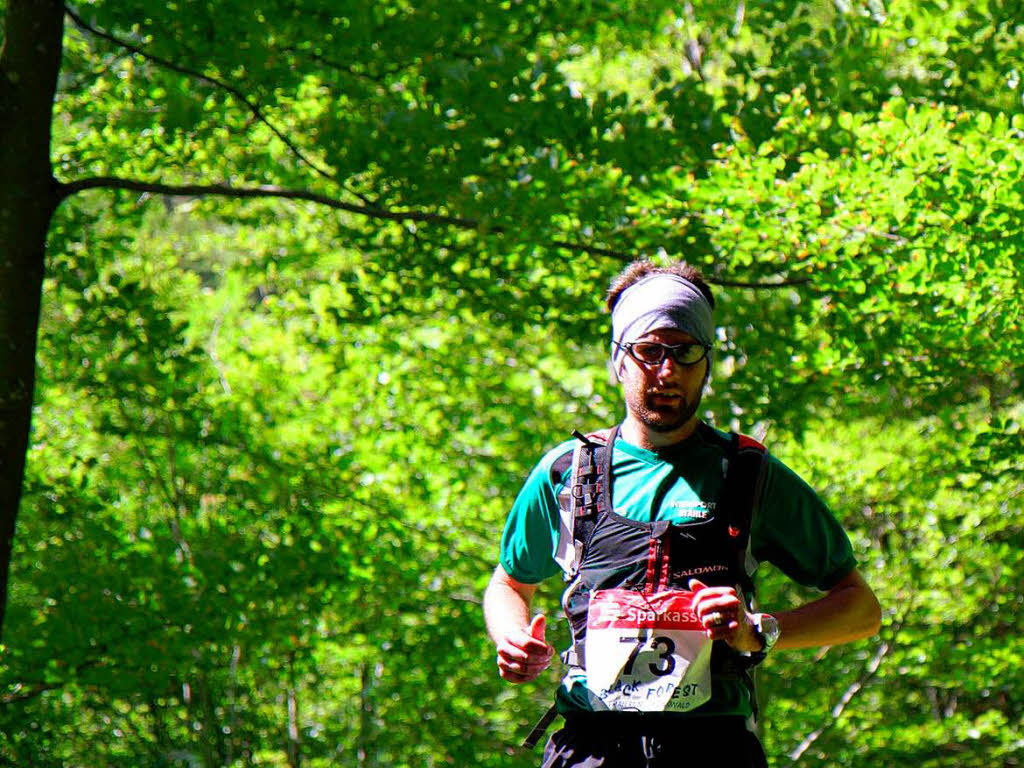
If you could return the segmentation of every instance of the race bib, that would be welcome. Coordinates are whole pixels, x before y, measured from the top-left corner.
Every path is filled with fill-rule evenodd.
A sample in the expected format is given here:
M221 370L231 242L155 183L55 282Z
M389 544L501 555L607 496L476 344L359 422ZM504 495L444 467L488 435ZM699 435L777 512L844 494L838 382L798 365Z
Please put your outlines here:
M710 678L711 641L691 608L692 592L672 591L648 594L622 589L596 591L590 598L585 648L587 684L594 710L641 711L688 711L708 701L711 695Z

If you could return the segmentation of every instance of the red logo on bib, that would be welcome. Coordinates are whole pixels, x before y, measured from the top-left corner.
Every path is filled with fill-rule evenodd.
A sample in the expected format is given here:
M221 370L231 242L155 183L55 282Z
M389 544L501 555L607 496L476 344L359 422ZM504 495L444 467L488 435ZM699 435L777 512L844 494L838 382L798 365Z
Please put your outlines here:
M702 631L703 627L691 609L692 593L676 591L648 594L627 590L601 590L592 597L588 613L588 629L623 628L673 629Z

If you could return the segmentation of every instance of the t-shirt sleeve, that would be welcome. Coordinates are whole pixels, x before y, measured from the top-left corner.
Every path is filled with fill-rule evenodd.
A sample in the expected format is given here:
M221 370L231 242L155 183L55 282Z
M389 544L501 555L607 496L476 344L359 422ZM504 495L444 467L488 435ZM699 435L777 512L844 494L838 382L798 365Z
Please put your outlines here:
M567 449L563 444L546 455L530 474L516 498L506 522L501 541L499 559L500 564L513 579L526 584L538 583L561 571L554 558L558 546L559 526L559 508L557 498L558 489L553 486L550 475L552 464Z
M857 565L849 539L839 522L818 495L794 471L769 454L762 494L752 522L751 539L751 552L757 560L770 562L795 582L823 590L831 589Z

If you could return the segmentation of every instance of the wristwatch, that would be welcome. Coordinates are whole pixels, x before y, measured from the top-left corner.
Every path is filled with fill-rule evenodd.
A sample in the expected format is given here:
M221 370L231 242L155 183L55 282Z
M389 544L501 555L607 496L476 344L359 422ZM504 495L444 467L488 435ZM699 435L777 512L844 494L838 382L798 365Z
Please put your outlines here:
M770 652L777 642L780 636L780 629L779 624L776 618L770 614L766 613L757 613L752 616L754 626L755 634L762 642L762 647L759 653L765 655Z

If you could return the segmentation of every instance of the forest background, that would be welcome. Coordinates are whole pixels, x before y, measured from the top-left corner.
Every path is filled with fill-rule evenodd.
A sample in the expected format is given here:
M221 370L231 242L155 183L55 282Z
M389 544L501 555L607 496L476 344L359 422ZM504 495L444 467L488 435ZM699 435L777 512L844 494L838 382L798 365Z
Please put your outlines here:
M600 301L611 276L633 257L688 258L716 285L720 337L706 419L759 436L822 493L844 524L885 610L881 635L846 647L775 655L760 671L764 740L776 766L1019 766L1024 764L1024 539L1021 466L1024 6L1007 0L777 2L280 0L203 2L0 0L0 567L0 763L23 766L531 766L538 758L514 747L548 704L558 669L533 686L511 687L498 680L479 605L508 505L535 460L572 430L609 425L622 411L605 366L608 326ZM762 603L777 608L808 597L770 572L759 578ZM555 616L559 584L539 593L539 606Z

